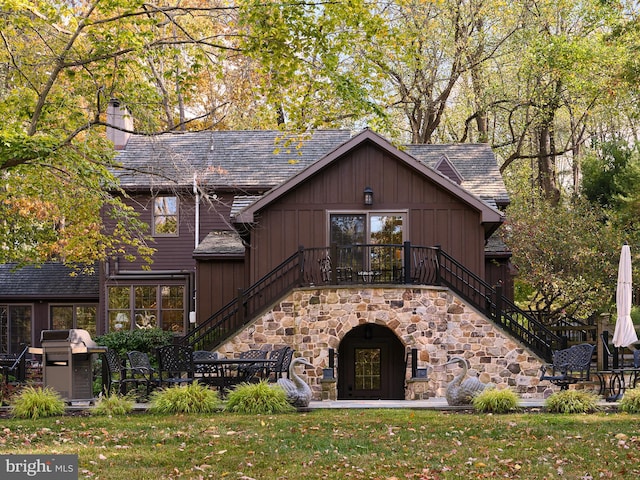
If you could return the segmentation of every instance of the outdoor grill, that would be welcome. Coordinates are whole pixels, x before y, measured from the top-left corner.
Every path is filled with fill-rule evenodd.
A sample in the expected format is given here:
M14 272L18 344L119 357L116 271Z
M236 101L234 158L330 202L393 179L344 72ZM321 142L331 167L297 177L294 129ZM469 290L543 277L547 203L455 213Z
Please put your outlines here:
M64 400L70 403L76 401L93 401L93 362L96 354L106 352L106 347L98 346L91 338L90 333L82 329L70 329L68 330L42 330L41 335L41 352L31 351L35 353L42 353L43 377L44 387L49 387L60 393Z

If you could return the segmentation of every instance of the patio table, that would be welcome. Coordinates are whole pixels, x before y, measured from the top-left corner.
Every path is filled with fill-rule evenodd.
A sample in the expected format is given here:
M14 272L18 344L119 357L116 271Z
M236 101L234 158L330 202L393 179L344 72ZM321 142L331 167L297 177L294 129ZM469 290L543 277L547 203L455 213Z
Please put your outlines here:
M251 381L256 377L256 372L265 370L274 361L269 359L250 359L228 358L218 358L214 359L203 359L193 360L197 370L198 365L213 367L215 372L205 376L197 378L199 381L217 387L222 394L227 390L238 384ZM256 368L245 368L247 367L258 367Z

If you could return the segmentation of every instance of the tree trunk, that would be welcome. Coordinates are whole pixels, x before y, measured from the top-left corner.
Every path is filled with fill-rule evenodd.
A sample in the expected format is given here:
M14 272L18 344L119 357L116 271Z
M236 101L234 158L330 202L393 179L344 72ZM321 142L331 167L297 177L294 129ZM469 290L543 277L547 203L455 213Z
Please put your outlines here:
M538 144L538 163L539 183L546 198L554 204L558 204L560 197L560 191L557 182L556 171L555 152L553 138L552 122L548 119L537 128Z

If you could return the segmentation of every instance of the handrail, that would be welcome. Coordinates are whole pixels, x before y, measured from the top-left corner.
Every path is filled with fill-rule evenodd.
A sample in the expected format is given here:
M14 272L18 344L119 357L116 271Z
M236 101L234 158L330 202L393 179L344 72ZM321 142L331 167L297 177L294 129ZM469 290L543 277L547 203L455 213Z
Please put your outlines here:
M198 349L212 349L234 334L259 314L295 287L314 286L384 284L442 285L447 287L546 360L551 361L553 351L566 346L563 338L557 335L537 319L519 308L503 294L500 285L494 288L477 275L466 268L439 247L412 246L409 241L401 244L352 245L300 249L246 290L240 290L235 298L182 338L180 342Z
M444 251L438 250L440 283L448 287L483 313L497 324L528 346L547 361L551 361L553 350L566 348L566 340L557 335L537 319L521 309L510 300L502 294L502 287L498 286L494 288L477 275L467 269Z
M240 329L263 310L296 286L302 286L301 251L299 250L246 290L239 290L237 296L186 335L180 339L180 343L191 346L196 350L208 350L228 338Z

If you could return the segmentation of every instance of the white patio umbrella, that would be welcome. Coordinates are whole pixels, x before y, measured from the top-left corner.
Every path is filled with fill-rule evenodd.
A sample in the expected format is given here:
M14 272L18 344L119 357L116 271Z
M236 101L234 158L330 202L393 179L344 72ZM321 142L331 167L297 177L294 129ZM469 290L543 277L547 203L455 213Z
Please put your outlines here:
M630 315L632 302L632 273L630 249L626 243L622 248L620 257L619 266L616 296L617 317L613 339L613 343L615 347L626 347L638 341L638 338Z

